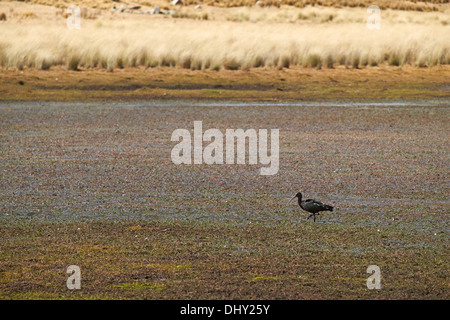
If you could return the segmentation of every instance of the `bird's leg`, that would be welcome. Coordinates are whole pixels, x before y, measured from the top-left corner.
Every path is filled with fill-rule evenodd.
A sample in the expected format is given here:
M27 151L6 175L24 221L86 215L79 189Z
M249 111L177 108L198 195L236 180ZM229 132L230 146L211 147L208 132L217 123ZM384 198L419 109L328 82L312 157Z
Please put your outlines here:
M310 218L314 215L312 214L310 214L307 218L308 221L309 219Z
M316 220L316 216L317 215L313 214L314 223Z

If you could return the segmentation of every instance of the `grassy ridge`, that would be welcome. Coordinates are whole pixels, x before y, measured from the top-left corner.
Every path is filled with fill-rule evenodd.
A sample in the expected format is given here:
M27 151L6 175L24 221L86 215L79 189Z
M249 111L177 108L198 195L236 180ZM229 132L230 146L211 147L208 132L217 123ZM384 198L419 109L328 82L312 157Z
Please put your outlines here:
M193 5L202 4L212 6L223 7L228 8L232 7L251 6L257 5L261 7L270 6L280 7L281 5L285 5L302 8L310 6L345 7L362 7L366 8L374 3L368 0L262 0L258 1L252 0L184 0L183 3L187 5ZM439 5L450 2L447 0L424 0L420 1L416 0L411 1L397 0L378 0L376 5L383 9L411 10L416 11L435 11L439 10ZM64 8L71 4L82 5L95 8L109 9L111 5L110 1L94 0L95 1L77 0L72 1L56 0L31 0L28 2L39 4L49 5ZM132 3L147 6L161 5L169 7L171 1L167 0L136 0Z

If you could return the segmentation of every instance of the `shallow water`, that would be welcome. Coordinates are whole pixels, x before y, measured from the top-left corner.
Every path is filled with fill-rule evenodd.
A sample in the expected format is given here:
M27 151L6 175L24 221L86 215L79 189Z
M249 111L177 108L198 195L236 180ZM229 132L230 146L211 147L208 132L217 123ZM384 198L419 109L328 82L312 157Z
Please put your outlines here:
M373 107L450 107L450 101L446 99L403 101L399 100L391 101L359 101L361 102L353 101L319 102L313 101L246 101L224 100L205 101L203 100L188 100L181 99L177 100L157 100L138 102L51 102L53 101L45 102L34 101L28 102L12 102L10 103L0 102L0 108L4 108L26 106L63 106L67 107L76 106L99 105L107 105L111 107L126 108L165 107L253 107L257 106L278 107L350 107L358 108Z

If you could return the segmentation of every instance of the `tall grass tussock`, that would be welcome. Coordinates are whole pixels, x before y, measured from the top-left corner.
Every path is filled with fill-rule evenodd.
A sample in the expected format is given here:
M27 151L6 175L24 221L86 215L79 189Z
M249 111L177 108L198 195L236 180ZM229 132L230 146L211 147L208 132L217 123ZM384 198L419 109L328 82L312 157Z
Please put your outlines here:
M261 15L256 17L251 9L240 9L249 19L182 19L160 17L156 19L112 19L104 17L83 20L81 30L68 30L63 20L49 21L42 19L30 19L25 26L20 20L3 23L0 41L0 67L5 68L34 68L47 70L54 66L66 66L68 70L98 68L113 71L118 68L135 67L153 68L158 67L182 68L196 70L247 70L251 68L289 68L294 65L315 68L334 68L340 66L351 68L373 67L385 64L395 66L409 65L421 67L429 67L441 64L450 64L450 26L440 23L444 15L435 13L402 13L390 10L383 12L381 30L368 30L364 20L367 16L365 9L336 9L307 7L300 12L278 9L269 12L277 17L283 16L284 22L274 20L265 12L261 13L269 20L260 22ZM236 16L237 10L231 16Z

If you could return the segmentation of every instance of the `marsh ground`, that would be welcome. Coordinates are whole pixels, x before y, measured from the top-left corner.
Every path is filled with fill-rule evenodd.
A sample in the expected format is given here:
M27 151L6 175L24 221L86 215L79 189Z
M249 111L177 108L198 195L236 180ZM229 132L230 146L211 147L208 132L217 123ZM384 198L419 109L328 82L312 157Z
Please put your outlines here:
M218 100L211 104L185 100L156 100L148 102L125 103L103 102L19 102L1 103L1 174L0 195L1 221L0 298L87 299L91 298L206 299L362 299L448 299L448 238L449 234L448 171L448 104L373 105L362 103L335 106L326 103L310 105L257 103L248 105ZM175 165L170 161L171 133L178 128L193 129L193 120L202 120L204 130L211 128L280 128L280 171L275 176L260 176L258 165ZM307 220L296 204L285 202L298 191L335 206L334 212L324 214L317 223ZM66 287L66 268L74 263L82 269L82 291L69 291ZM373 263L381 268L382 290L367 290L367 267Z

